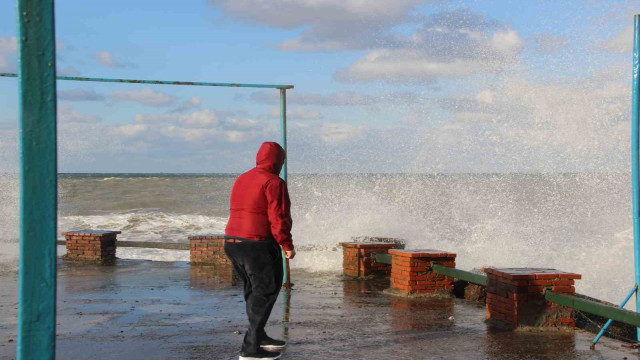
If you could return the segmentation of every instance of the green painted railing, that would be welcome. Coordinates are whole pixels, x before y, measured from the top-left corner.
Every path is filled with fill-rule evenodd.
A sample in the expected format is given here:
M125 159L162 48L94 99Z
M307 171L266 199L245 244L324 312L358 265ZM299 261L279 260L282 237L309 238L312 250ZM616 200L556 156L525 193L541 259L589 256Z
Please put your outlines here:
M550 301L557 304L566 306L585 312L636 326L640 328L640 314L633 311L630 311L618 308L614 306L601 303L588 299L564 293L559 293L551 291L546 291L545 296L546 300Z
M287 89L294 89L293 85L260 84L230 83L204 82L177 81L157 80L124 79L110 78L72 77L74 76L57 76L56 80L66 80L75 81L94 82L117 83L145 84L158 85L172 85L195 86L224 87L260 88L270 88L286 90ZM0 77L19 77L14 73L0 73Z
M440 274L441 274L472 283L479 285L486 286L487 284L487 276L467 271L454 268L447 267L437 264L433 264L433 270Z
M376 262L385 264L390 265L391 265L392 261L392 255L383 253L377 253L373 255Z

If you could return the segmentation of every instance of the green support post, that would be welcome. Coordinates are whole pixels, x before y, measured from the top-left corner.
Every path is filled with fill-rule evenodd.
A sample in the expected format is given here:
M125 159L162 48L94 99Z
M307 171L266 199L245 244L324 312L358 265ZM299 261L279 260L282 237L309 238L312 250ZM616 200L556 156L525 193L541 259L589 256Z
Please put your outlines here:
M286 89L280 89L280 117L281 139L281 145L286 153L287 149L287 138L286 115ZM286 183L287 179L288 172L287 170L288 154L287 154L280 176Z
M56 237L57 213L56 87L55 37L54 26L54 0L17 0L19 26L18 36L19 50L20 118L21 197L20 214L20 252L17 359L55 359L56 295Z
M286 122L286 89L281 87L280 92L280 118L281 140L281 145L287 153L287 145ZM284 250L283 252L283 286L286 288L290 288L290 273L289 260L284 257ZM288 174L287 172L288 152L280 175L286 183Z

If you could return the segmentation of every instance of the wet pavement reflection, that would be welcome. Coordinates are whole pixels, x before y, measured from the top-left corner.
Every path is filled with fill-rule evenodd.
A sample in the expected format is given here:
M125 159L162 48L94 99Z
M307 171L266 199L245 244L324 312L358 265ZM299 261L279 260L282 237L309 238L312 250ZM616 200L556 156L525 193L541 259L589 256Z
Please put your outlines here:
M593 335L580 332L548 333L494 331L484 324L485 308L480 305L453 298L435 298L415 300L387 295L382 292L388 287L388 279L361 281L333 273L312 273L294 268L292 276L295 285L291 291L283 290L265 330L272 336L287 339L289 344L283 359L607 359L639 358L637 351L623 348L619 342L603 339L595 352L588 349ZM174 263L128 260L109 267L60 263L58 281L58 310L57 357L61 359L236 359L247 324L241 283L225 270L191 266L187 263ZM15 338L15 288L16 276L0 278L0 298L2 302L4 324L0 328L0 343ZM15 346L0 346L0 359L15 357Z
M236 286L237 284L242 282L241 278L235 271L231 265L192 265L190 268L190 282L192 287L200 289L209 290L223 289L223 288Z

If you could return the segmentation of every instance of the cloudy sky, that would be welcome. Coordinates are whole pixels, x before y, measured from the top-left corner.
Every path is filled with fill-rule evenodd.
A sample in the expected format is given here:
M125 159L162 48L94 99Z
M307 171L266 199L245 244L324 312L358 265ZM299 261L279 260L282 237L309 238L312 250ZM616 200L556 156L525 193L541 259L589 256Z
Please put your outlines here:
M640 13L638 1L589 0L561 1L289 0L86 1L60 0L56 2L58 71L61 75L195 81L294 84L288 95L290 172L418 172L422 173L497 172L628 171L629 160L630 88L633 13ZM59 81L58 90L60 172L238 172L252 166L255 151L261 142L279 140L277 90L86 83ZM0 172L17 170L17 80L0 77ZM16 72L16 21L13 1L0 2L0 72Z

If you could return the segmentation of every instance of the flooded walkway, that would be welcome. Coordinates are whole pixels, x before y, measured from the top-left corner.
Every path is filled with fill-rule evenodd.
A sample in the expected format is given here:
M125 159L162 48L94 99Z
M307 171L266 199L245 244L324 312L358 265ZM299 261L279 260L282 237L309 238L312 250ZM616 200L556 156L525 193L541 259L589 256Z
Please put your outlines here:
M492 331L483 323L484 307L457 299L434 299L415 301L383 295L381 291L388 287L388 281L361 281L344 278L336 274L320 274L294 270L292 274L295 287L289 294L282 292L266 330L271 336L287 338L290 344L284 359L622 359L639 359L637 351L622 347L620 342L602 339L595 352L588 349L593 335L580 332L517 333ZM106 267L60 263L58 279L58 304L57 359L236 359L245 328L245 318L241 287L224 278L213 277L201 268L184 263L120 260L116 266ZM11 359L15 357L16 276L0 277L0 359Z

